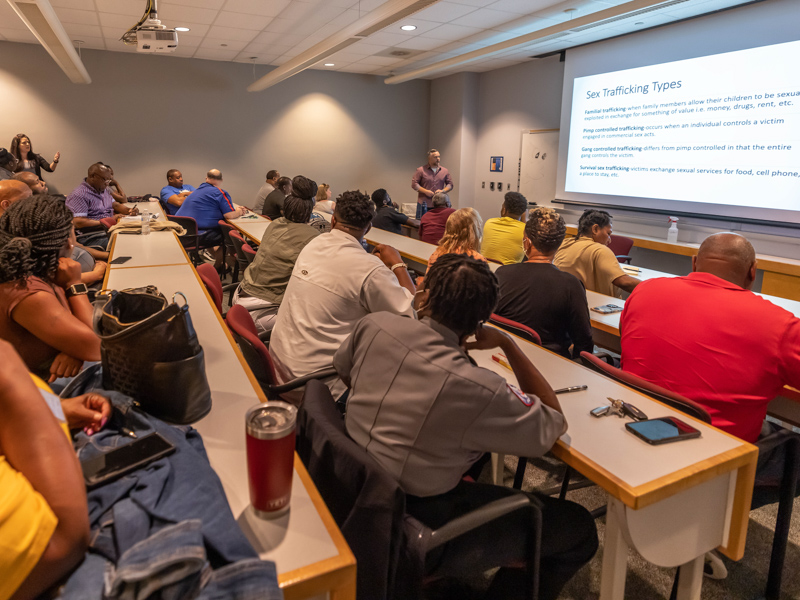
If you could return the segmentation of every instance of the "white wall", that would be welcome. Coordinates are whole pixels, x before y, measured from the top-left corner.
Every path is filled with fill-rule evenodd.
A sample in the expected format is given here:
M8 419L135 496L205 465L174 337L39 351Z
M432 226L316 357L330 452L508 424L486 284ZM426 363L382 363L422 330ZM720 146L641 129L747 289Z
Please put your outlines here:
M12 137L21 131L31 136L34 149L50 160L57 149L63 154L56 174L44 174L51 187L67 194L81 182L89 165L98 160L112 165L127 194L157 193L166 182L165 173L170 167L182 170L186 182L198 186L210 167L223 171L224 185L238 203L251 204L267 170L274 167L287 176L302 174L331 185L335 194L354 188L371 191L384 186L397 201L415 201L409 182L415 168L423 162L429 138L430 81L419 81L388 87L376 76L315 71L308 71L261 93L248 93L245 88L253 81L252 65L170 57L84 50L82 58L94 82L87 86L71 84L45 51L37 45L0 42L0 96L4 113L0 121L0 146L8 146ZM258 66L259 78L269 68Z

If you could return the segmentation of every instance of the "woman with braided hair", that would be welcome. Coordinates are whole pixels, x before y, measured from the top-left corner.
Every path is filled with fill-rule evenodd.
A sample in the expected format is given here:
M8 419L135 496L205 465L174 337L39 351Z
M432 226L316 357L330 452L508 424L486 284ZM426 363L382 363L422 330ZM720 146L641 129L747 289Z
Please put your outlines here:
M81 266L70 258L75 240L72 213L59 198L47 195L38 195L14 204L0 217L0 337L10 342L21 356L32 373L51 381L61 377L72 377L80 371L84 361L100 361L100 341L92 329L92 306L88 299L86 287L81 281Z
M565 237L566 226L562 217L552 208L538 207L530 211L524 232L523 242L526 258L525 262L500 267L496 272L500 290L500 298L495 313L523 324L535 330L540 336L544 347L568 358L578 358L581 351L593 352L593 345L589 313L585 290L580 281L573 275L559 270L552 262Z

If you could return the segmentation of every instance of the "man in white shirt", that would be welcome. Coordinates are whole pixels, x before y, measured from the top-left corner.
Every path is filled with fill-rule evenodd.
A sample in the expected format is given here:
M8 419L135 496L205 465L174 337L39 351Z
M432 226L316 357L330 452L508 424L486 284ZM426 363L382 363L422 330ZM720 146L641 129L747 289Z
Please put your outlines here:
M274 362L279 381L283 383L333 365L333 355L349 335L358 321L368 314L382 311L414 317L412 305L415 286L398 252L390 246L377 245L374 255L367 254L362 246L363 238L370 228L375 209L370 197L357 191L347 191L339 198L331 221L332 232L317 237L306 245L299 255L280 307L269 345L270 354ZM338 377L326 382L336 399L347 389ZM303 394L301 390L283 396L299 401Z

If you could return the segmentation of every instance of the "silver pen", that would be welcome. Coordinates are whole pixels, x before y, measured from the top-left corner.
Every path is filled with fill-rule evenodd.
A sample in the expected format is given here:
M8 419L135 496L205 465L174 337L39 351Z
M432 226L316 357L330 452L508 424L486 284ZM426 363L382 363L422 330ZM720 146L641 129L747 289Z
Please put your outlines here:
M554 390L554 394L570 393L572 392L583 391L589 388L587 385L581 385L579 386L575 386Z

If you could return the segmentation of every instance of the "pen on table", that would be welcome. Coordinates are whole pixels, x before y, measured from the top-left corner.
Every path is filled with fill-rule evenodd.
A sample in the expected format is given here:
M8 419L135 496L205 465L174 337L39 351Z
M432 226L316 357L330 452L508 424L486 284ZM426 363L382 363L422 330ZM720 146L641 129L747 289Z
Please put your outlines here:
M554 394L570 393L572 392L583 391L589 388L587 385L578 385L580 386L575 386L554 390Z
M135 432L132 431L132 430L125 427L120 427L120 433L127 436L131 437L135 439L139 439Z
M493 354L491 359L507 369L513 372L513 370L510 365L505 359L504 355L497 354Z

